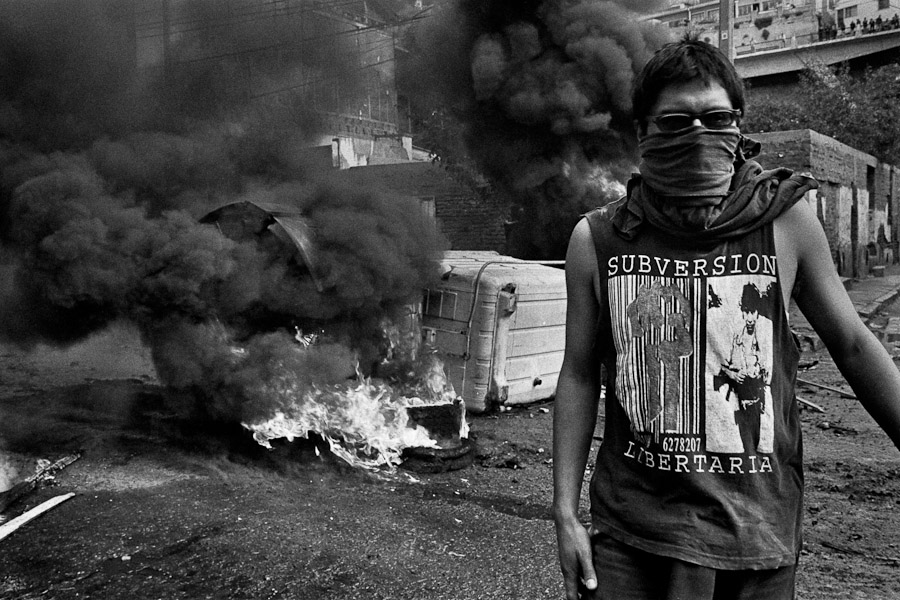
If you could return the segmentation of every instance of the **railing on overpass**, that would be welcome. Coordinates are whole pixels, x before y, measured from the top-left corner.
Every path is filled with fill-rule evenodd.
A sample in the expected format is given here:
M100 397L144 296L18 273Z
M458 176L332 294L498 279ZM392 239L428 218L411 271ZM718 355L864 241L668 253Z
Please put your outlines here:
M871 33L866 32L853 35L843 35L836 34L823 39L817 34L798 37L796 45L789 39L787 44L782 46L780 40L767 40L772 46L754 45L751 52L749 47L740 46L736 48L735 65L742 78L749 79L801 71L814 63L833 65L857 58L900 49L900 28L895 29L885 29Z
M884 34L888 32L900 32L900 23L887 20L879 27L871 26L863 31L862 26L851 28L845 26L844 30L835 29L790 36L783 36L763 41L755 41L748 44L739 44L735 46L735 55L742 55L792 48L808 47L838 41L846 41L877 34Z

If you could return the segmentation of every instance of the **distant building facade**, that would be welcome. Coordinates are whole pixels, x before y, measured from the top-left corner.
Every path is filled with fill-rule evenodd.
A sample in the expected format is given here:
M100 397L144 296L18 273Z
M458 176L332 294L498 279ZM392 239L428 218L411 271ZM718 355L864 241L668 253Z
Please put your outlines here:
M198 16L189 0L149 0L132 4L135 61L139 68L176 70L188 64L208 61L229 70L244 88L248 100L261 104L288 106L296 102L317 115L320 134L312 146L331 146L333 166L338 168L409 161L424 158L413 150L411 136L399 115L395 75L396 29L404 19L394 11L406 6L415 11L414 2L353 0L330 3L307 0L228 0L221 2L219 14Z
M900 28L900 0L746 0L734 0L732 39L736 56L758 52L798 47L848 36L861 36ZM678 34L688 31L697 32L699 38L719 46L719 0L710 1L676 2L668 9L647 17L667 25Z

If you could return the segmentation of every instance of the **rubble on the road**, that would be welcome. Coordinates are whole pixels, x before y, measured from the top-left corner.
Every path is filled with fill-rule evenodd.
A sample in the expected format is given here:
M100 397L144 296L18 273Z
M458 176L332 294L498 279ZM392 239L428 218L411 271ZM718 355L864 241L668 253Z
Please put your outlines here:
M800 384L806 385L822 389L836 393L840 395L845 398L856 399L856 397L853 393L842 390L841 389L815 382L804 379L798 377L796 381Z
M42 485L52 481L56 473L79 459L81 455L77 452L66 456L52 463L46 460L39 461L34 474L23 481L18 483L0 494L0 514L2 514L8 507L22 498Z

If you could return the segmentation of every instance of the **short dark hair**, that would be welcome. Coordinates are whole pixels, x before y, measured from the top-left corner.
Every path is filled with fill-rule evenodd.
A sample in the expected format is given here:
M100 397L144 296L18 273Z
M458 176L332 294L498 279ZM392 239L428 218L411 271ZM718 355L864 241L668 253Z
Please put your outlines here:
M708 85L712 82L717 82L726 90L734 109L744 110L744 85L734 67L722 51L710 44L699 40L696 36L687 35L681 40L667 44L655 53L634 80L632 92L632 116L644 126L649 113L664 88L671 84L699 80Z
M759 312L763 294L755 284L751 283L746 283L743 287L740 303L740 307L743 312Z

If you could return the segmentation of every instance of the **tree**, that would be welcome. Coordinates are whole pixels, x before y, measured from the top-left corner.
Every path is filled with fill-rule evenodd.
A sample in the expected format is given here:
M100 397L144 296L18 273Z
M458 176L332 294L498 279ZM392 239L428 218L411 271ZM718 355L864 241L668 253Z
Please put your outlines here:
M853 75L846 66L835 68L824 65L812 65L801 74L799 85L792 93L749 90L748 105L752 108L741 126L747 133L796 129L812 129L871 155L884 162L895 163L900 152L900 66L892 64L875 69L868 69L858 75Z

